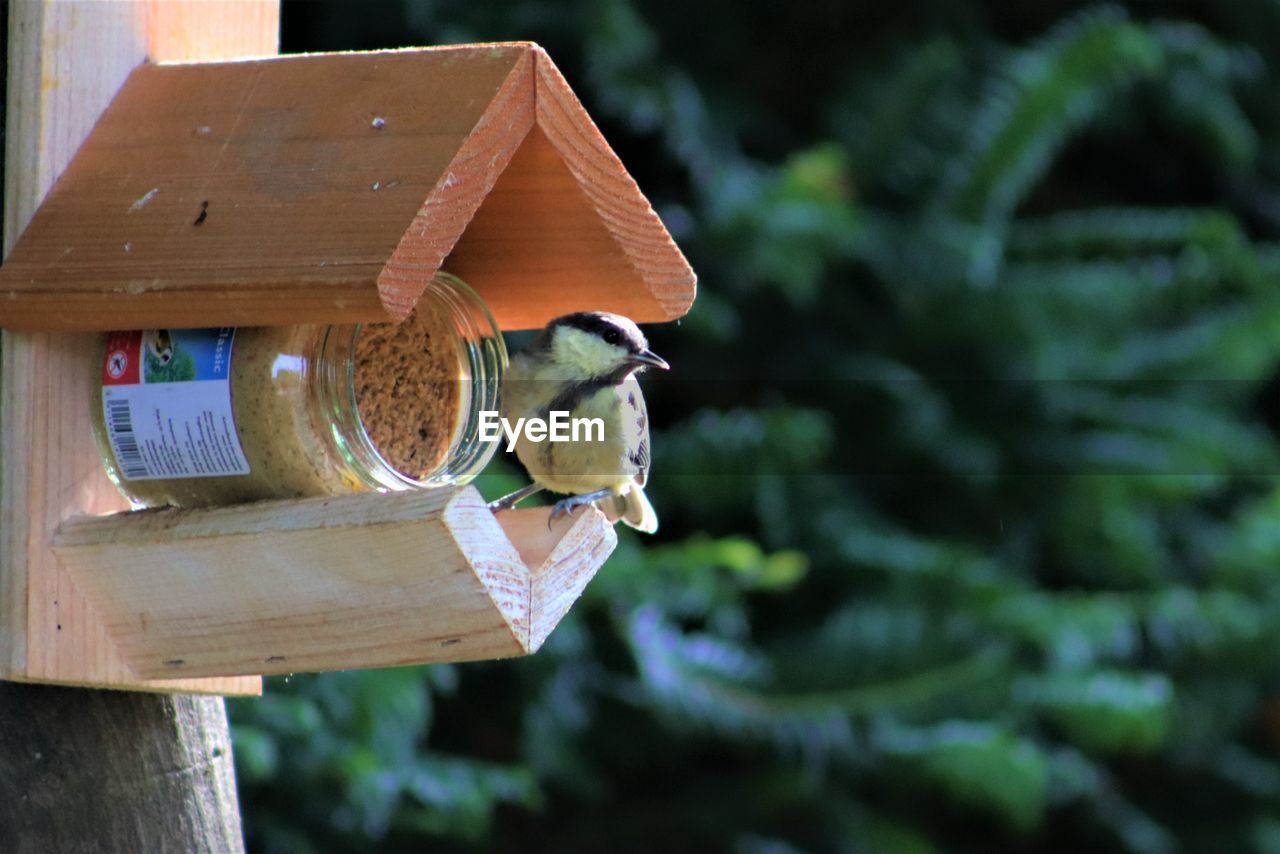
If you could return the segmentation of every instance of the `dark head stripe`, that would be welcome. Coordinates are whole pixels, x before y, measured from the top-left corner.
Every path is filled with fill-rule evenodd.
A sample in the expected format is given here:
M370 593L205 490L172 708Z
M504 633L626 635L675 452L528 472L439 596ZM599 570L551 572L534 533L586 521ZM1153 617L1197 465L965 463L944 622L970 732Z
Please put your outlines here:
M606 332L612 330L619 332L630 351L637 352L647 348L647 341L641 334L637 340L638 331L626 324L617 322L614 315L603 312L580 312L559 317L551 321L546 328L550 333L557 327L571 327L598 337L603 337Z

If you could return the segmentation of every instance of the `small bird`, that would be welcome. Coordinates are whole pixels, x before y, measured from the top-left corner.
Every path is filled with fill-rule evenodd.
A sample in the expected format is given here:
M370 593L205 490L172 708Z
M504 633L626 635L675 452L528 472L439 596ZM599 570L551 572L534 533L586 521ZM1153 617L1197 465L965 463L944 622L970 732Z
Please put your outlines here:
M161 365L166 365L173 359L174 350L169 330L165 329L157 329L144 332L147 347Z
M601 419L604 435L569 442L533 441L521 430L515 442L516 453L533 483L489 505L495 512L507 509L542 489L571 495L554 505L551 521L585 504L600 502L607 516L649 534L657 530L658 519L643 491L650 463L648 412L635 374L648 367L669 370L668 363L648 349L648 341L634 322L623 316L602 312L580 312L552 319L524 352L513 358L502 382L501 416L509 422L532 417L548 419L551 412L568 412L569 419Z

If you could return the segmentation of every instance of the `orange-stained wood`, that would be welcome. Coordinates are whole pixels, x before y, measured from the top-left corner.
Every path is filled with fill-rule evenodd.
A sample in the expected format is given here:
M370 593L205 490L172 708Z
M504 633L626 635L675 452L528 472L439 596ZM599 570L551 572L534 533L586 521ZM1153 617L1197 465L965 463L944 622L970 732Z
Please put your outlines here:
M694 277L688 265L649 203L598 131L548 56L540 48L537 52L536 126L520 147L446 262L449 270L475 286L490 304L502 329L538 328L558 314L585 309L614 311L643 322L667 320L687 313L694 296Z
M533 128L447 260L448 270L474 286L492 308L501 329L539 328L557 314L586 309L612 311L634 318L665 317L664 310L541 129Z
M640 312L632 319L655 321L680 317L690 309L695 295L695 277L686 260L636 184L598 130L560 72L544 51L537 51L537 124L560 155L595 209L597 214L661 308L661 316Z
M468 226L534 124L534 62L531 50L522 47L517 62L483 115L462 142L399 242L378 277L378 292L384 307L397 319L407 315L429 281ZM433 75L430 85L438 85Z
M382 320L407 313L486 193L490 160L496 174L532 124L532 62L525 46L484 49L340 54L241 62L137 67L42 205L0 271L3 286L18 294L18 302L0 303L0 320L11 326L39 325L66 328L283 324L346 319ZM452 203L440 209L429 200L441 196Z
M406 315L441 262L485 295L504 329L535 327L566 311L603 307L652 323L681 316L694 300L694 274L662 224L542 49L518 43L345 54L308 55L244 62L146 66L136 68L0 269L0 326L62 330L394 320Z

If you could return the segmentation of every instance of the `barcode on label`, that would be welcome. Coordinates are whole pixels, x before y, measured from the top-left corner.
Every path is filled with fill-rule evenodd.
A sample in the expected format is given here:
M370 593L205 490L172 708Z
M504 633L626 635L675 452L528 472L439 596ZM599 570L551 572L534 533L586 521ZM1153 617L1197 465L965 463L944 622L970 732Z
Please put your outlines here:
M150 473L139 447L133 425L130 405L127 399L105 400L107 425L112 447L121 472L125 479L147 478Z

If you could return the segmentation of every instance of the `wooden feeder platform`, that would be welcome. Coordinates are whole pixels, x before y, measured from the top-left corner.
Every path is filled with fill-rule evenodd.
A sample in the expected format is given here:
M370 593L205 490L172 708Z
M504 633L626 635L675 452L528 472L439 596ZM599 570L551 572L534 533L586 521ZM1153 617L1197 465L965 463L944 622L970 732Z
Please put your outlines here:
M536 651L615 546L614 531L597 510L548 524L549 507L492 514L472 487L268 502L216 509L131 511L103 471L90 423L99 330L396 321L406 317L436 270L446 267L483 295L503 330L534 328L565 312L594 309L621 312L640 322L670 321L686 312L694 299L695 277L661 222L544 51L527 43L276 57L279 2L42 2L13 4L10 54L5 193L5 260L0 273L0 678L140 690L251 694L261 691L260 674L508 657Z

